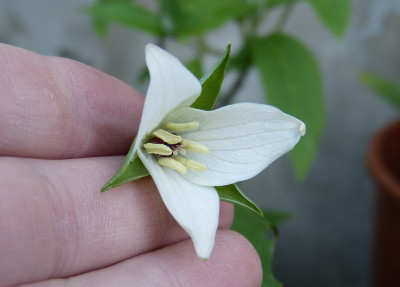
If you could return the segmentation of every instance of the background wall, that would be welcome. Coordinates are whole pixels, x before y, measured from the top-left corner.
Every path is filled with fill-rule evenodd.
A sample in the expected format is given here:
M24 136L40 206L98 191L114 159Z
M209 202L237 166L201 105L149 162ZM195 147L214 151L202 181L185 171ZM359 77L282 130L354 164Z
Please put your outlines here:
M396 111L363 86L357 78L361 69L383 74L392 79L400 79L400 2L396 0L354 0L352 18L347 34L342 41L338 41L320 24L306 3L298 4L286 27L287 31L302 39L313 52L319 61L324 78L327 111L326 128L318 155L306 180L300 183L295 180L293 171L287 158L282 158L257 177L242 184L246 193L263 207L288 212L293 215L293 219L282 225L274 263L275 274L287 286L343 286L368 286L374 197L373 184L365 166L365 155L368 142L373 133L398 115ZM147 86L140 86L135 80L144 64L144 45L153 40L147 36L124 28L113 26L107 38L103 40L97 39L91 27L89 17L78 11L93 2L88 0L55 1L51 0L6 0L0 2L0 42L22 47L43 54L70 57L88 64L113 75L145 92ZM263 102L263 94L256 72L252 72L235 101ZM209 35L208 40L221 49L231 42L236 50L240 45L235 27L229 25ZM167 45L178 57L185 58L189 51L181 47ZM209 59L209 65L215 60Z

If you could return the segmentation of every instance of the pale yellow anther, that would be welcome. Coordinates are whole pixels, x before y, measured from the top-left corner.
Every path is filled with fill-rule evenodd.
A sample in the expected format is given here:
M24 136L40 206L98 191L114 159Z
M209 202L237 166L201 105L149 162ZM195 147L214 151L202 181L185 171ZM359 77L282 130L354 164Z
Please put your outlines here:
M182 138L181 137L168 132L162 129L160 129L155 131L154 130L153 135L158 138L169 144L176 144L181 142L182 140Z
M164 158L161 158L157 161L160 165L168 167L174 170L183 175L186 174L187 170L185 166L179 162L172 158L168 157Z
M209 153L209 149L205 146L201 144L189 140L183 139L182 146L185 150L193 151L194 152L203 154L207 154Z
M143 146L149 154L155 154L159 155L168 156L172 154L172 149L167 146L163 144L145 143Z
M184 123L176 123L168 122L166 125L166 129L170 131L184 131L196 128L199 126L199 122L198 122L192 121L194 122Z
M202 172L207 170L207 167L204 165L200 163L193 160L187 159L186 158L177 156L178 157L174 157L174 159L182 164L187 168L191 170Z

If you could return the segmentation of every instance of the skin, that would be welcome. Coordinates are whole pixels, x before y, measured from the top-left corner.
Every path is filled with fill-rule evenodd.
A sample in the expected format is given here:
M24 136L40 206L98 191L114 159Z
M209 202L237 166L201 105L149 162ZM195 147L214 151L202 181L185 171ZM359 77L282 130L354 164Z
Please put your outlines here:
M220 221L213 252L209 261L203 261L196 256L191 240L174 220L166 209L153 182L149 177L100 194L100 188L118 169L138 129L144 98L134 89L118 80L85 65L68 59L42 56L29 51L6 45L0 44L0 256L0 286L169 286L260 286L262 278L261 265L257 254L249 242L239 234L229 230L234 215L231 204L221 203Z

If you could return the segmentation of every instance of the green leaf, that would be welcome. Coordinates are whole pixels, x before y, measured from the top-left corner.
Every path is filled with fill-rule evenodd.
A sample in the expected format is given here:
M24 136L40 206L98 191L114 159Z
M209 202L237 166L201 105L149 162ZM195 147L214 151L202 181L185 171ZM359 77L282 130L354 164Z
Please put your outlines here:
M229 59L231 45L228 45L223 55L219 59L205 75L199 80L202 85L202 93L192 105L191 107L193 108L205 110L212 110L218 98L221 86L224 79L226 67Z
M133 150L135 142L134 140L128 153L124 160L124 161L117 173L105 184L101 190L103 192L110 189L131 181L137 180L144 177L149 175L149 173L143 164L138 156L133 154Z
M165 35L175 35L176 31L179 27L179 22L181 18L181 11L180 6L178 2L178 0L159 0L159 1L161 5L161 10L160 21Z
M102 38L103 38L107 35L108 29L108 22L96 17L92 17L92 25L94 29L98 36L99 36Z
M230 184L232 185L223 186L219 186L215 187L215 188L219 195L221 201L222 200L228 202L247 208L252 211L261 216L264 216L263 213L259 207L252 201L244 195L236 184Z
M324 126L324 102L321 77L317 63L310 52L297 40L287 35L279 34L274 34L268 37L256 39L252 44L254 60L257 67L260 73L262 81L266 90L267 101L272 105L276 106L285 112L296 117L305 122L307 129L306 135L303 137L290 154L292 160L298 177L304 179L316 153Z
M380 95L391 104L400 110L400 83L398 82L392 81L375 74L365 72L360 75L361 81L374 91Z
M109 22L108 21L101 18L97 17L93 15L92 18L92 24L96 32L99 36L103 37L107 34L108 26ZM98 6L115 2L124 3L128 3L131 1L129 0L98 0L97 3L91 7Z
M104 3L101 3L94 6L88 7L83 10L85 12L89 14L93 17L98 20L110 22L113 21L119 24L130 27L139 29L150 33L159 36L163 33L162 32L160 22L157 16L150 11L140 6L136 5L126 2L108 2Z
M235 208L235 215L232 229L242 234L250 241L257 251L261 260L263 271L263 280L262 287L280 287L283 285L278 281L277 281L273 274L272 267L272 262L276 239L277 234L277 230L274 224L266 217L255 216L254 213L248 211L242 208ZM275 238L271 238L267 235L271 233L275 234ZM266 210L265 214L271 213Z
M257 7L248 1L239 0L179 0L182 13L179 24L179 28L177 32L179 36L185 36L203 33L207 31L218 27L227 22L237 17L241 17L252 12Z
M338 37L342 37L344 34L348 25L350 18L351 9L351 5L350 0L308 0L317 15L327 28L334 34Z
M285 212L270 210L263 210L264 216L265 219L269 221L272 225L277 225L290 220L293 216L289 213Z

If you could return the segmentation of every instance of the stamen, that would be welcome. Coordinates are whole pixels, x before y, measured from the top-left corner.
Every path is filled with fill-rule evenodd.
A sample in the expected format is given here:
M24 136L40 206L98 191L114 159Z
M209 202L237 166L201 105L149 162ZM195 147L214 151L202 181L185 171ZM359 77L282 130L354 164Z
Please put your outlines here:
M172 152L171 148L163 144L145 143L143 146L149 154L155 154L164 156L168 156L172 154Z
M183 175L186 174L187 170L185 166L181 163L172 158L161 158L157 161L160 165L168 167L174 170Z
M176 144L181 142L182 140L183 139L179 136L173 134L161 129L154 131L153 134L155 137L159 138L165 142L165 143L172 144Z
M192 170L202 172L207 170L207 167L204 165L200 163L193 160L187 159L186 158L177 156L174 159L182 164L187 168Z
M205 146L201 144L189 140L183 139L182 143L182 147L186 150L192 151L198 153L204 154L208 154L209 153L209 149Z
M199 122L192 121L194 122L184 123L176 123L168 122L166 125L166 129L170 131L183 131L193 129L198 127L199 126Z
M177 132L196 128L199 126L199 122L193 122L186 123L172 123L170 122L165 125L167 130L159 129L153 132L153 136L148 143L144 144L143 146L149 154L154 154L158 164L172 169L183 175L186 174L188 169L195 171L202 172L207 171L207 166L193 160L187 159L183 157L187 154L187 150L198 153L205 154L209 153L209 149L205 146L196 142L184 139L180 136L174 133Z

